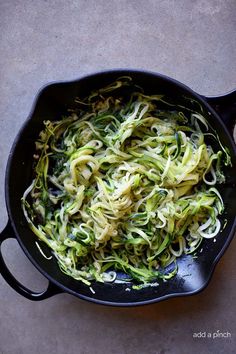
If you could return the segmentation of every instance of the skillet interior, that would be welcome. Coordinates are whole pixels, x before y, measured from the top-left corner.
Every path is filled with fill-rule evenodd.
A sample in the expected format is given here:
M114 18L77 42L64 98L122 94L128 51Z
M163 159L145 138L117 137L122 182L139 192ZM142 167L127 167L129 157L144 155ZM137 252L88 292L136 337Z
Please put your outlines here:
M118 70L96 74L77 81L51 84L45 87L38 95L29 118L15 140L9 158L6 177L6 197L8 213L19 242L21 246L34 265L50 280L61 288L62 290L83 298L100 303L124 306L154 302L168 297L194 293L203 288L208 282L216 263L229 243L233 236L235 224L235 212L233 192L235 195L236 158L234 145L226 129L216 114L201 97L183 85L173 80L157 74L138 71ZM219 188L225 203L226 209L222 219L227 218L228 222L224 230L217 237L215 242L211 239L203 242L197 253L198 257L194 260L191 255L181 257L178 261L179 271L176 277L166 282L158 281L159 286L145 288L141 290L133 290L125 284L107 284L93 283L94 295L86 285L63 274L60 270L55 259L47 260L40 254L35 244L36 238L27 225L21 207L21 198L25 190L29 185L32 179L32 169L34 146L34 142L43 126L43 121L48 119L53 120L60 119L61 115L65 114L68 108L73 106L75 97L88 94L92 90L102 87L123 75L130 75L137 84L143 87L146 93L164 93L175 102L182 103L186 106L199 110L199 105L188 99L192 98L201 103L209 122L218 133L222 142L230 151L234 168L225 170L227 183ZM44 253L49 254L49 250L43 246Z

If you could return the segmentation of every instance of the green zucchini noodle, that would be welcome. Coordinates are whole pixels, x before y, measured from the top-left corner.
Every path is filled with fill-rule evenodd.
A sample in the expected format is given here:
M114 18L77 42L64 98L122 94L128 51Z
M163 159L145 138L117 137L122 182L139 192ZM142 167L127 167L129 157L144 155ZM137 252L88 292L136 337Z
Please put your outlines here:
M124 272L129 280L134 281L138 284L148 284L161 278L168 279L174 276L177 271L176 259L184 254L193 253L204 239L215 238L221 229L220 215L224 209L223 199L214 185L225 182L225 177L222 171L223 165L230 165L230 155L218 140L218 151L206 142L209 136L219 140L211 130L203 115L188 108L168 103L168 98L163 95L146 95L140 87L134 85L131 77L121 77L111 84L92 93L84 98L76 98L76 107L58 121L44 121L44 128L39 135L34 156L34 178L22 197L22 207L28 224L39 240L47 244L55 256L62 271L68 275L90 286L92 280L100 282L111 282L118 281L117 274Z

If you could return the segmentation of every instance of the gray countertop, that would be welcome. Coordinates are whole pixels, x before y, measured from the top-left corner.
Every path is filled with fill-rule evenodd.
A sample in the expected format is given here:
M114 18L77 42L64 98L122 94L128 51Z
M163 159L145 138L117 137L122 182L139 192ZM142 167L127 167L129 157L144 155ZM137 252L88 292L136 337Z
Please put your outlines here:
M8 220L4 200L4 176L7 159L14 138L28 115L34 98L39 88L48 82L73 79L97 70L126 67L152 70L168 75L184 83L201 94L210 95L222 94L236 87L236 2L232 0L146 0L121 0L111 1L99 0L49 1L12 0L0 2L0 194L2 203L0 209L0 228L3 229ZM134 308L112 308L88 303L66 294L61 294L37 303L27 300L12 290L0 275L0 354L74 354L112 353L117 354L233 353L236 345L235 338L235 260L236 244L234 240L217 266L209 286L202 292L195 296L173 299L149 306ZM5 259L9 267L19 280L32 289L38 291L45 288L47 283L23 254L16 241L7 239L2 246ZM204 332L213 334L211 338L204 338ZM200 332L203 337L194 338L194 334ZM220 334L229 334L223 339Z

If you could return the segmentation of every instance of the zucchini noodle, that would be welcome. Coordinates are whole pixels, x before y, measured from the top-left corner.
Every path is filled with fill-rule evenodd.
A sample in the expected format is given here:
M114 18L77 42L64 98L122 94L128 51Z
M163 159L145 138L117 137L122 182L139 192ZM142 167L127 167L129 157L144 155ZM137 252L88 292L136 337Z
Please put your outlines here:
M75 99L76 107L65 117L58 121L46 121L36 143L35 162L33 167L34 178L22 197L23 212L30 227L39 240L47 244L57 259L60 269L68 275L90 286L92 280L100 282L115 282L118 274L123 271L128 279L140 284L148 284L160 278L169 279L177 273L177 258L194 252L204 239L215 238L221 229L220 215L224 209L223 201L215 185L224 182L223 165L230 165L230 157L227 151L219 141L218 136L209 130L209 125L203 115L184 107L168 103L168 98L163 95L148 95L139 87L134 85L130 77L122 77L105 87L93 92L88 97ZM206 142L209 135L218 141L218 152Z

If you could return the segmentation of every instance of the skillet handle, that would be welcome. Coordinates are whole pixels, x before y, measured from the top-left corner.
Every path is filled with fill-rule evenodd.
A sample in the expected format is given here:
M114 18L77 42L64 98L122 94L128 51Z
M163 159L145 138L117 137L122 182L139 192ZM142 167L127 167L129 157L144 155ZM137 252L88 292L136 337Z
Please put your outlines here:
M35 301L43 300L62 292L58 287L49 281L49 284L46 290L42 292L34 292L30 290L20 283L11 273L7 267L3 258L1 250L1 246L3 242L4 241L9 238L15 238L14 233L14 231L11 225L10 221L9 220L5 228L0 234L0 272L3 277L10 286L16 291L28 299Z
M220 115L224 122L230 133L233 137L235 142L236 142L236 127L235 129L236 123L236 90L234 90L224 95L213 97L209 97L203 96L203 97L214 110Z

